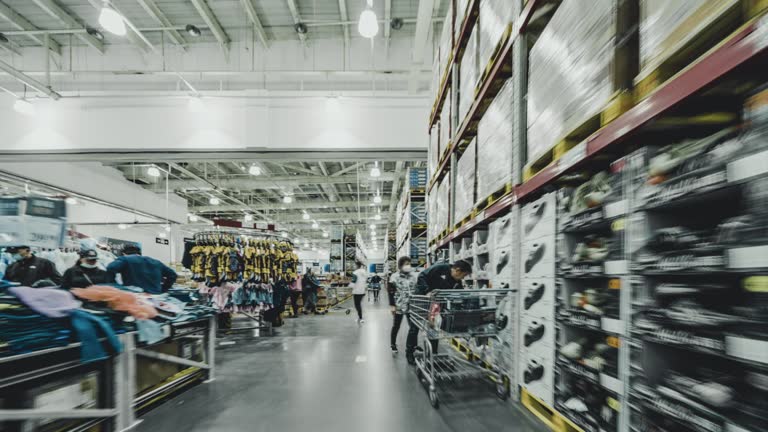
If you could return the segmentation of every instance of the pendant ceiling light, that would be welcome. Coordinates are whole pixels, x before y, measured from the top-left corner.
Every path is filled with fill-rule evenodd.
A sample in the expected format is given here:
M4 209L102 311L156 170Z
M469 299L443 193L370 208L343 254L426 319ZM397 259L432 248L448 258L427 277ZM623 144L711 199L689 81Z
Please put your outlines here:
M326 232L323 232L322 236L324 237L322 238L328 238L329 236L330 235Z
M312 227L313 229L317 229L319 228L319 224L317 222L313 222Z
M282 238L286 238L288 237L288 233L286 232L282 232L281 235Z
M198 220L198 216L194 214L190 214L189 217L189 221L192 222L197 222Z
M375 13L372 9L372 0L368 0L368 7L361 13L358 25L358 29L361 36L371 39L377 35L379 31L378 19Z
M210 205L219 205L220 203L220 199L216 197L211 197L209 200Z
M292 203L293 201L293 200L292 196L288 195L285 195L283 198L283 203L288 204Z
M119 36L125 36L127 32L123 16L119 13L110 5L109 1L105 1L101 10L99 18L99 22L102 27L109 32Z
M122 230L124 230L128 228L128 225L123 223L119 224L118 223L118 228Z
M254 175L252 176L257 176L261 175L261 168L255 164L252 164L249 169L249 174Z
M246 214L244 217L244 221L246 222L250 222L253 221L253 216L250 214Z
M305 212L302 217L304 220L308 220L310 219L310 215L309 214Z
M375 164L370 173L370 176L375 178L381 176L381 171L378 166L378 162L375 162Z
M159 169L157 167L153 166L152 166L147 169L147 175L151 176L152 177L160 177L161 173Z

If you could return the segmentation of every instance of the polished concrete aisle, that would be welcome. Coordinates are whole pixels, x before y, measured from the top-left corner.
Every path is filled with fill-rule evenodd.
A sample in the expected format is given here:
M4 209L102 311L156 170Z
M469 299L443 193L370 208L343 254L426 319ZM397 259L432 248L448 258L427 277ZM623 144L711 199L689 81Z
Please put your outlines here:
M395 358L390 354L388 336L392 318L386 305L367 305L367 322L359 327L352 316L337 311L322 317L306 317L290 320L271 337L255 338L250 334L221 338L217 353L216 381L196 387L169 401L143 417L143 422L135 429L142 432L177 431L193 432L206 431L291 432L303 430L336 432L355 431L367 432L488 431L542 432L547 430L528 413L519 409L518 404L497 400L491 387L483 385L470 391L441 392L441 409L434 410L411 367L406 364L403 353ZM401 351L407 329L406 323L400 334Z

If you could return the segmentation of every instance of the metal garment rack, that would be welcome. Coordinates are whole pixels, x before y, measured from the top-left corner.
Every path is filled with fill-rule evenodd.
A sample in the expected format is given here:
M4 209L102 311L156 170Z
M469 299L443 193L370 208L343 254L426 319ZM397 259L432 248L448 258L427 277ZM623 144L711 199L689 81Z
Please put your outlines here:
M171 334L166 341L181 337L201 333L206 347L206 362L198 362L171 355L153 352L143 348L137 348L135 332L127 333L118 336L123 346L123 351L119 354L111 357L96 367L103 368L108 379L103 385L107 390L107 408L61 409L32 408L26 409L0 409L0 421L13 421L55 419L65 420L72 419L96 419L100 423L109 420L107 430L112 431L128 431L141 422L136 419L135 408L139 402L173 387L185 378L178 379L137 398L136 391L136 356L142 356L191 367L196 367L206 371L207 379L205 383L211 383L215 377L216 318L213 316L203 320L167 326ZM68 360L39 369L19 373L11 376L0 378L0 388L15 385L45 377L52 376L84 366L79 360ZM62 354L80 347L81 343L74 343L66 346L42 350L10 357L0 358L0 367L9 366L17 362L25 362L48 355ZM196 323L198 328L188 331L183 331Z

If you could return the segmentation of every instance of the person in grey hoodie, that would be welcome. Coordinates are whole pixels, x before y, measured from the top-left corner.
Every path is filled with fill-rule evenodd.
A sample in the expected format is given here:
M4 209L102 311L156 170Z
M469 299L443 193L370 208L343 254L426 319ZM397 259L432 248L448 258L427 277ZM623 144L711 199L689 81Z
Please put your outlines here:
M391 349L393 354L398 353L397 340L397 336L404 317L408 312L408 304L409 300L417 281L417 276L411 265L411 258L407 256L403 256L398 259L398 271L392 274L389 280L388 290L389 298L389 303L394 317L391 332Z

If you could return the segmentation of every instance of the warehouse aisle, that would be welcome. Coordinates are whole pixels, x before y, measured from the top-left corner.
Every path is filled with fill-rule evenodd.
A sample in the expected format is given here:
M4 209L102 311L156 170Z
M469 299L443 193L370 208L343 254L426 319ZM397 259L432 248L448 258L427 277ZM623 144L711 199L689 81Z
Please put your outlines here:
M440 411L433 410L412 369L406 364L403 354L394 359L389 351L388 334L391 318L388 308L383 304L374 308L367 303L367 322L360 328L351 316L338 312L322 317L302 317L288 322L275 337L255 339L244 334L224 341L236 344L218 346L216 382L198 386L148 413L136 430L144 432L183 430L188 432L211 431L228 431L271 432L277 430L295 431L307 428L319 432L357 431L378 432L407 431L471 431L476 432L508 430L519 432L537 432L547 430L530 415L516 408L517 404L500 402L487 387L458 392L442 393ZM405 336L404 328L401 332L401 351Z

